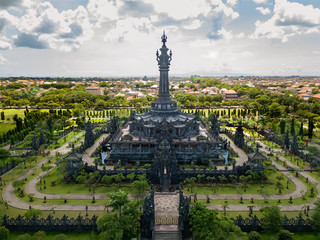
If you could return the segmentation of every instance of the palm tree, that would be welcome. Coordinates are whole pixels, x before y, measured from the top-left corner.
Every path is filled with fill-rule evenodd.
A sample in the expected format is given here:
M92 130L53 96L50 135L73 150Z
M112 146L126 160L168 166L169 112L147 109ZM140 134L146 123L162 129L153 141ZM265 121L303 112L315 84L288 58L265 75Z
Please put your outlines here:
M113 211L118 210L121 217L121 211L123 206L129 202L128 198L128 194L121 190L117 191L119 192L114 192L106 195L108 196L110 200L109 204L107 204L107 207L112 207L113 209Z
M214 185L215 177L211 176L213 177L208 176L207 179L209 181L211 188L212 192L213 191Z
M253 205L249 205L247 206L249 209L249 216L252 216L253 212L253 208L256 206Z
M226 201L222 206L224 212L224 216L226 216L226 210L228 207L229 209L228 204Z

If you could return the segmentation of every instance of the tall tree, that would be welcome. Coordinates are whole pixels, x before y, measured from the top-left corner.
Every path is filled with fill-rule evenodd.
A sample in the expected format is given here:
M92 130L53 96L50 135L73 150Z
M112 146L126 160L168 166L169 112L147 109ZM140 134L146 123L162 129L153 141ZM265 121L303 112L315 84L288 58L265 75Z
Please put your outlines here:
M39 145L40 146L46 143L46 140L43 132L41 128L40 132Z
M37 137L35 133L32 140L32 144L31 145L33 150L38 151L39 147L39 145L37 141Z
M292 118L291 125L291 127L290 132L292 136L295 134L295 122L294 118Z
M308 135L309 139L312 139L313 134L314 124L313 118L309 118L308 127Z
M301 120L300 128L299 133L299 134L302 138L304 134L303 127L303 120Z
M86 124L86 130L85 134L84 145L85 149L89 148L90 147L94 144L94 137L91 121L89 120Z
M286 122L283 118L280 122L280 133L283 134L285 133Z
M271 235L279 232L281 228L282 221L280 209L278 206L267 206L260 209L261 214L262 212L263 218L262 227L264 230L265 231L271 234Z

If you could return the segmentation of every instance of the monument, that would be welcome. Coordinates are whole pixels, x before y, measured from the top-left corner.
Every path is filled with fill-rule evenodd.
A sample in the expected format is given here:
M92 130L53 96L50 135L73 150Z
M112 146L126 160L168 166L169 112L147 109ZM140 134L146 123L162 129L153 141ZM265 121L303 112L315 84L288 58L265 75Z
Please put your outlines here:
M151 163L158 164L159 174L162 173L170 174L170 169L175 169L178 164L187 164L191 162L198 163L202 163L205 159L209 159L218 164L225 164L227 155L226 144L227 143L218 138L218 126L211 126L210 132L206 127L197 114L185 113L179 109L176 102L171 99L169 89L169 69L172 58L172 52L166 47L167 37L164 32L161 38L162 46L156 53L156 58L159 68L160 73L158 98L151 104L151 108L149 112L139 113L132 112L128 120L123 127L115 132L112 137L107 143L111 150L107 157L108 161L112 161L116 162L120 159L122 164L139 162L142 163ZM218 120L213 122L218 125ZM160 159L168 159L162 161Z

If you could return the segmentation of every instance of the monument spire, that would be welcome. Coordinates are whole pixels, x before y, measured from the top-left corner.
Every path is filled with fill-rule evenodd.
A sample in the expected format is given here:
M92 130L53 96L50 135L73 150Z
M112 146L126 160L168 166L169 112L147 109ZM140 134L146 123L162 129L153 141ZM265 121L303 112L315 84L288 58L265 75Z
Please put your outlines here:
M169 54L168 55L168 50L169 50L166 45L167 37L163 31L163 36L162 34L161 39L163 44L161 48L160 49L160 54L159 56L159 52L157 49L156 55L156 59L158 63L160 73L159 88L159 93L158 97L161 98L170 98L169 87L169 80L168 75L170 63L172 58L172 54L171 49Z

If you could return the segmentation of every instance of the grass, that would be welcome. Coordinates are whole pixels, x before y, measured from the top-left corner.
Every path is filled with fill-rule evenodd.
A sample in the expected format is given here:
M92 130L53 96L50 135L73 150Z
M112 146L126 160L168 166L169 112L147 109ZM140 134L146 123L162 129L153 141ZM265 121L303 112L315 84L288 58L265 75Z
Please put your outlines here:
M2 134L8 132L9 130L13 130L16 126L15 123L7 123L1 122L0 125L0 134Z
M64 137L60 138L57 142L49 146L48 149L55 149L62 146L64 144L74 138L83 131L73 131L71 132Z
M282 173L278 172L272 172L267 181L263 181L262 184L260 182L256 182L250 181L252 182L247 183L247 189L245 193L243 185L240 189L239 193L242 194L259 194L257 190L259 189L261 185L264 185L264 187L267 193L271 195L272 194L279 194L279 192L275 187L276 182L277 182L276 178L278 175L282 175ZM218 184L213 188L216 189L216 194L238 194L238 189L236 184L233 184L228 183L224 184ZM193 189L193 193L202 194L214 194L214 192L209 184L201 184L201 186L200 187L198 183ZM282 189L282 194L290 193L295 191L295 185L290 181L288 190L286 187L287 181L287 177L283 174L284 180L281 181L284 187L283 191ZM191 194L191 189L189 189L185 186L183 191L187 194Z

